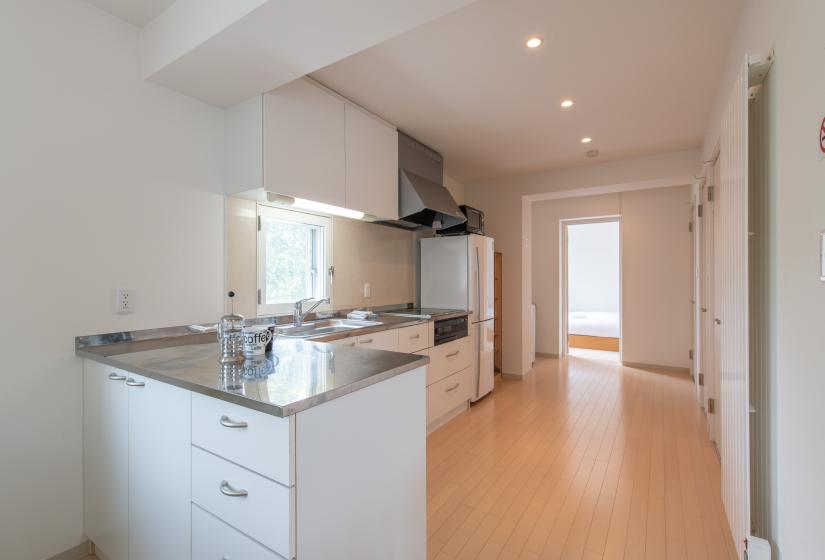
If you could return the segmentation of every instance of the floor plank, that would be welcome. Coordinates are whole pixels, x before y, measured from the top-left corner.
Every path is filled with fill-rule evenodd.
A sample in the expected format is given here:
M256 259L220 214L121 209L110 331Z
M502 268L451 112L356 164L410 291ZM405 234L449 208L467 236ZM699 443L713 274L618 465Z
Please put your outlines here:
M428 558L432 560L545 558L623 560L628 559L733 559L736 553L721 506L719 462L711 442L706 438L704 414L695 401L689 376L627 368L614 361L573 357L565 359L540 358L530 375L522 380L497 379L494 393L428 437Z

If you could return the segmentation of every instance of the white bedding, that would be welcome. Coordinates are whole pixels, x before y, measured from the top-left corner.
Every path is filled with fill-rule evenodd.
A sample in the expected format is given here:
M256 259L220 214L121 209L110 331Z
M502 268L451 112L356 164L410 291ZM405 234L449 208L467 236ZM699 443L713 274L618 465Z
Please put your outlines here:
M615 312L570 312L568 320L568 333L572 335L619 338L620 336L619 313Z

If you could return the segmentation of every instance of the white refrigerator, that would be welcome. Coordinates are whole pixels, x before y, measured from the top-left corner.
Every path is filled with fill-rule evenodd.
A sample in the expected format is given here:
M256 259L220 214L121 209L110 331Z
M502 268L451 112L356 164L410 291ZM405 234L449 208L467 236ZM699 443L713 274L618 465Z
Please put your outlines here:
M470 312L468 319L470 334L474 339L473 371L476 382L476 389L473 401L480 399L493 390L494 366L494 240L489 237L473 234L469 235L426 238L420 240L420 295L422 307L466 310Z

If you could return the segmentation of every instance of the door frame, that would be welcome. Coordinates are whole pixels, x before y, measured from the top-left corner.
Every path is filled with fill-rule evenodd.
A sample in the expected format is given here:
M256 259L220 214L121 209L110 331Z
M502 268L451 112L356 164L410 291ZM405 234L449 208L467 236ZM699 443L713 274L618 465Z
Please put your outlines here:
M619 287L619 360L622 360L623 351L622 320L623 316L622 299L622 280L623 276L622 255L622 240L623 232L621 215L607 215L594 217L561 219L559 223L560 230L559 237L560 241L559 292L560 299L559 304L560 315L559 320L559 351L560 357L569 355L568 319L569 315L568 292L568 226L610 222L617 222L619 226Z

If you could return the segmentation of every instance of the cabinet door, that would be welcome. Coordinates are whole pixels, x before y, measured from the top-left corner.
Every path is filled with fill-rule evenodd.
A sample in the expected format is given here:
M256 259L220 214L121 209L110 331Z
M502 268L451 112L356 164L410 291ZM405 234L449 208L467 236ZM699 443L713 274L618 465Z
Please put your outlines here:
M125 384L126 373L96 362L85 360L84 368L84 530L88 538L111 560L126 560L128 556L128 394Z
M346 104L346 207L364 212L380 218L393 219L398 218L398 135L395 129L351 105Z
M391 329L393 330L382 331L370 334L362 335L358 337L358 346L364 348L370 348L379 350L394 351L398 351L398 329Z
M264 184L267 189L278 193L344 207L345 203L345 102L306 80L300 79L280 87L264 96Z
M129 560L156 560L160 558L190 558L191 540L191 397L189 391L147 378L132 375L127 379L129 406Z

